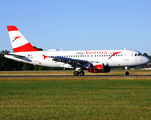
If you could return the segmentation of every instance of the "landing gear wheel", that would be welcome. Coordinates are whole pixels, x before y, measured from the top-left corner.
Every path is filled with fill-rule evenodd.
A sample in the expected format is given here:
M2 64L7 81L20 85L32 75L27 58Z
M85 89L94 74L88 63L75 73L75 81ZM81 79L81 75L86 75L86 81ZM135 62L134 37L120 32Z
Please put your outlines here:
M85 72L84 74L84 71L80 71L79 75L80 73L80 76L84 76Z
M73 74L74 76L78 76L79 72L78 74L78 71L74 71Z
M130 72L126 71L125 75L129 75L129 73Z

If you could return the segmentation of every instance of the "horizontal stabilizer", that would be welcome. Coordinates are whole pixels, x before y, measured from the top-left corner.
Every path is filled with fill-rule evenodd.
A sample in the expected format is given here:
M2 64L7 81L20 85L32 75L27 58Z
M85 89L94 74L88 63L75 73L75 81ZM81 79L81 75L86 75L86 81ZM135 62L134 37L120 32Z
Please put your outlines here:
M21 55L11 54L4 54L5 57L8 58L15 60L21 61L24 62L33 62L31 60L26 57Z

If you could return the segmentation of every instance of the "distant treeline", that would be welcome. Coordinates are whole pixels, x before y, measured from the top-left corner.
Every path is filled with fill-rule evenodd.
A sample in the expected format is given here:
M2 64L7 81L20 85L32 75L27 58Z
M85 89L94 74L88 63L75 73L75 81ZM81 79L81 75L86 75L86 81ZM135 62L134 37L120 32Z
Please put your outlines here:
M34 65L21 62L18 62L14 60L8 59L4 57L4 53L11 53L9 51L5 50L4 50L0 52L0 71L4 71L17 70L63 70L63 68L54 68L46 67L38 66L34 66ZM151 59L151 55L150 57L147 53L142 54L145 56L146 56ZM38 49L41 50L43 49Z

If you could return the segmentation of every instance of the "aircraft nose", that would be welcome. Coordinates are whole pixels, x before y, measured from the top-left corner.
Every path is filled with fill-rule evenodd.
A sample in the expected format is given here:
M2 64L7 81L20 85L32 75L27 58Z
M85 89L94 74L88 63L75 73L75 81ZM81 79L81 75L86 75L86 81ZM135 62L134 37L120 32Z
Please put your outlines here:
M146 64L150 62L150 59L147 57L146 56L144 61Z

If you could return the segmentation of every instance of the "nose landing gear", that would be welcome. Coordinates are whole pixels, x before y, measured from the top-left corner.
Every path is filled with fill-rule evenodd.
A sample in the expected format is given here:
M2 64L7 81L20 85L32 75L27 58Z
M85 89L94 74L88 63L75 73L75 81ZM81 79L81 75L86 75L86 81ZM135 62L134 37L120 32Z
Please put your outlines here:
M125 70L126 70L125 75L129 75L128 68L126 65Z
M127 71L126 70L125 75L129 75L129 72Z

